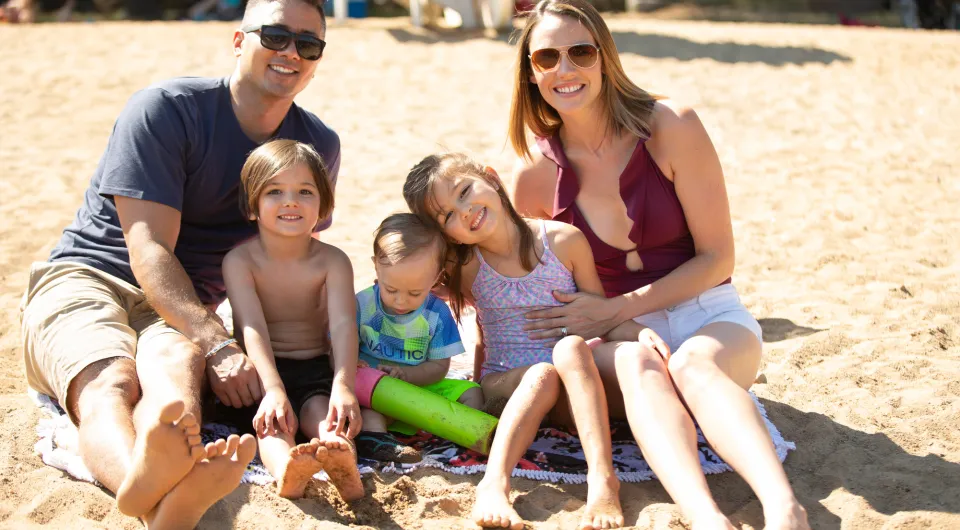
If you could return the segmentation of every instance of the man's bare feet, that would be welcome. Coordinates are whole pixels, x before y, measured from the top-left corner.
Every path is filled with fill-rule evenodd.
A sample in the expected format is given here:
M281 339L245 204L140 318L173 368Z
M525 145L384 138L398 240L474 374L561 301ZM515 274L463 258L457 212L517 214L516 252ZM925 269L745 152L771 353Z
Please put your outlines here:
M159 504L155 512L144 518L148 528L154 530L194 528L205 513L215 503L236 489L249 463L256 453L257 445L255 438L248 434L242 436L232 435L225 441L221 439L214 443L207 444L205 453L206 459L198 462L182 481L178 483Z
M314 474L321 470L322 466L321 462L317 460L317 452L320 446L319 440L315 439L310 442L292 447L289 452L289 458L283 471L277 481L278 494L283 497L293 499L302 497L306 486Z
M351 442L346 438L331 434L327 435L321 434L324 438L317 440L319 447L316 454L316 458L328 475L332 484L336 487L341 497L348 502L362 498L364 494L364 489L357 466L356 450Z
M163 497L181 481L200 459L206 455L200 436L200 426L192 413L184 413L185 404L179 400L162 407L155 422L142 426L135 443L131 465L127 475L117 492L117 504L120 511L127 515L139 517L151 511Z
M578 526L579 530L596 530L618 528L622 527L624 519L619 498L619 481L616 476L611 477L588 477L588 498L584 513Z
M765 530L810 530L810 526L808 522L806 510L794 498L782 505L764 509Z
M509 528L513 530L520 530L524 528L523 520L511 505L509 498L509 485L498 484L494 481L489 480L485 477L477 486L477 495L472 514L472 518L477 525L486 528Z

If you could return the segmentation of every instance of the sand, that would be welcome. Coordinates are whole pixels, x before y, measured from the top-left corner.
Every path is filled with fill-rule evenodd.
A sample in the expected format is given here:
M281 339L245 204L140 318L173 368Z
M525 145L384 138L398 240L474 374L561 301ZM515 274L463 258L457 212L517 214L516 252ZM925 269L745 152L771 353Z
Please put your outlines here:
M755 390L785 437L798 445L785 467L814 528L960 528L960 217L960 54L960 35L883 29L665 21L620 17L610 19L627 72L642 86L694 106L711 134L724 164L738 249L735 283L766 332L764 364ZM117 512L110 494L43 465L32 451L38 414L24 393L17 308L31 261L44 259L74 214L120 110L131 93L155 80L180 75L219 76L232 71L231 25L216 23L79 23L68 25L0 26L0 195L0 527L137 528L140 523ZM328 53L299 102L337 129L344 143L335 225L324 237L354 258L358 289L371 283L370 233L385 214L404 208L399 187L406 170L426 154L441 148L465 150L506 173L513 157L504 147L513 49L505 40L475 34L437 34L410 28L405 19L359 21L330 28ZM349 509L322 485L311 487L308 500L289 502L258 486L241 486L202 519L200 528L465 528L478 476L462 477L425 469L406 477L385 474L365 480L370 496ZM571 528L584 505L585 487L515 480L517 511L539 529ZM622 487L626 521L640 528L682 528L684 521L658 481ZM762 527L761 506L746 484L733 473L708 478L722 509L742 528Z

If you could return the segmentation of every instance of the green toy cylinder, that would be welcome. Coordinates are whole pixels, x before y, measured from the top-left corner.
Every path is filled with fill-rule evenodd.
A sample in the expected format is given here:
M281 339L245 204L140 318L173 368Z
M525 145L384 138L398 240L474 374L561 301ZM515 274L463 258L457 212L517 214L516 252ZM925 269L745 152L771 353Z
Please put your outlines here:
M498 419L493 416L458 403L401 380L390 377L382 377L376 384L370 400L372 409L386 416L397 419L479 453L488 454Z

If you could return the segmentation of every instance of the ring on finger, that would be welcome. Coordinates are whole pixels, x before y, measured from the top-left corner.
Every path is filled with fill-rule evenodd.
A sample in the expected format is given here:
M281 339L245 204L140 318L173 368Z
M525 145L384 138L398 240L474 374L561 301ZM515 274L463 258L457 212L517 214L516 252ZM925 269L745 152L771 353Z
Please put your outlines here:
M560 328L561 337L566 337L568 334L567 326L566 328L565 326Z

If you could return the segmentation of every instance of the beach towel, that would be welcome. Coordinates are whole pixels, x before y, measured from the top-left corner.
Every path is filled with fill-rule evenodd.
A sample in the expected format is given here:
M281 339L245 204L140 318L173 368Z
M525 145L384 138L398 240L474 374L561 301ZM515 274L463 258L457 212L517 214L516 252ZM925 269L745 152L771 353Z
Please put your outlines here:
M573 433L554 428L541 428L534 441L513 472L513 476L557 483L586 483L587 464L579 440ZM43 412L37 429L39 437L34 449L46 464L61 470L78 479L96 483L75 450L78 446L76 429L63 410L47 396L31 392L31 396ZM424 461L414 464L385 464L360 458L358 466L362 475L374 472L405 474L422 467L439 468L451 473L462 475L484 473L487 457L421 431L416 436L400 438L423 452ZM655 478L633 439L628 424L614 421L611 426L614 464L621 482L638 482ZM714 453L698 430L698 444L701 466L706 474L720 473L733 470ZM795 444L784 440L777 428L768 420L764 407L751 392L757 408L763 417L781 463L789 451L795 449ZM249 465L241 482L265 485L274 481L257 456ZM204 444L237 432L235 427L214 423L205 423L202 429ZM326 473L320 472L314 478L326 480Z

